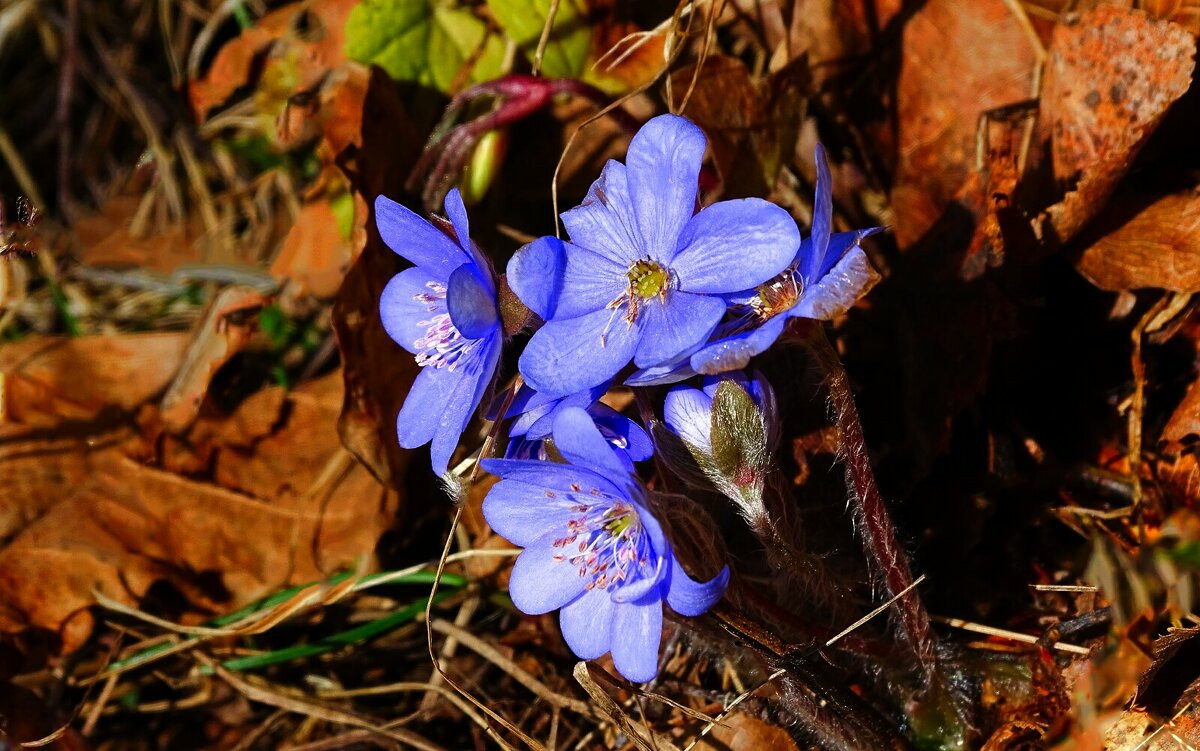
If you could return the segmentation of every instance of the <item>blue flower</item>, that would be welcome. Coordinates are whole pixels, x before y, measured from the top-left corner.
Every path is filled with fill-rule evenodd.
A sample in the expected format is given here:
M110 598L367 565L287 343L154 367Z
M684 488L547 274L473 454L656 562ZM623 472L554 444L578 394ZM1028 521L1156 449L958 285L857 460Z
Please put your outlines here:
M482 513L495 531L524 549L515 562L509 582L509 594L519 611L536 615L559 609L562 634L573 652L582 659L595 659L611 651L615 668L630 681L645 683L657 675L664 601L683 616L699 616L721 598L728 581L728 567L705 584L692 580L680 566L657 520L647 508L641 483L627 472L584 410L574 407L563 409L555 419L552 433L556 448L570 464L520 460L484 460L483 468L501 478L484 500Z
M690 353L705 342L726 311L726 294L765 283L787 267L801 241L798 229L787 211L756 197L719 202L697 212L697 180L707 141L698 127L680 116L664 115L651 119L632 139L625 164L609 161L581 205L561 215L572 242L543 237L519 250L508 266L508 281L516 295L546 323L534 334L520 360L520 370L532 387L553 397L576 393L613 378L631 359L642 369L671 362Z
M729 381L736 383L750 396L763 418L764 434L768 439L768 445L773 444L778 430L778 415L774 390L761 374L756 373L751 377L739 371L704 377L701 389L684 386L676 386L667 393L664 402L664 421L669 429L693 449L707 455L712 455L713 403L718 387L724 382Z
M547 459L546 439L550 438L554 421L563 410L570 408L583 408L592 418L600 432L626 467L628 472L634 472L633 462L649 459L653 453L653 444L647 433L637 423L599 401L611 384L607 383L566 397L549 397L525 385L518 391L508 412L507 417L516 417L509 429L510 442L505 454L506 458Z
M818 143L815 153L817 176L812 233L803 242L791 263L782 273L762 284L727 297L730 306L726 320L719 324L708 342L689 355L667 364L640 370L627 379L629 385L646 385L676 382L700 373L711 374L745 368L751 357L764 351L778 339L790 318L829 320L844 313L878 281L879 277L860 245L862 239L881 231L880 227L831 234L832 216L831 177L824 149Z
M495 375L503 338L497 303L495 281L488 261L470 241L468 219L459 193L455 188L446 195L445 208L457 240L399 204L380 195L375 202L376 224L383 239L393 251L417 265L394 276L387 284L380 299L380 314L385 330L400 345L416 356L416 362L422 367L396 420L399 445L412 449L431 442L431 464L436 474L443 474L463 432Z

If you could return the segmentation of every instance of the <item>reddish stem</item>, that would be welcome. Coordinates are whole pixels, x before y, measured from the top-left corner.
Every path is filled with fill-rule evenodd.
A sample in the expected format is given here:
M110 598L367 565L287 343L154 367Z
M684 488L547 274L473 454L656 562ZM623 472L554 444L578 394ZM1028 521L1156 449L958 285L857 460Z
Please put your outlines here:
M862 426L848 377L839 357L820 326L815 325L806 340L826 373L831 407L840 432L851 505L869 557L874 561L890 598L911 587L913 580L907 556L897 542L895 529L875 479ZM929 617L918 594L914 591L897 600L893 606L907 643L928 681L934 679L938 671L936 641Z

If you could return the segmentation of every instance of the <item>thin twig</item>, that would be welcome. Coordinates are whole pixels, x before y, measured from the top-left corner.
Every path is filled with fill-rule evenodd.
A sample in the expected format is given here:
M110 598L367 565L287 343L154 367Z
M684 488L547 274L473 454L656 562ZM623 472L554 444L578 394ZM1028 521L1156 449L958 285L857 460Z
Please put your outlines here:
M550 0L545 23L538 42L532 67L532 72L535 76L539 74L545 52L559 8L561 0Z

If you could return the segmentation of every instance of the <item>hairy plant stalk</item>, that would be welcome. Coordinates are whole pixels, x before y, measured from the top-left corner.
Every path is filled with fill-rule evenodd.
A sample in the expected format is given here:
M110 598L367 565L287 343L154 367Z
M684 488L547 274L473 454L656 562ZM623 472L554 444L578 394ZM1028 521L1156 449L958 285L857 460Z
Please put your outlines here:
M777 467L771 467L756 504L741 504L741 509L749 527L761 543L772 567L783 575L774 578L777 599L789 607L801 600L818 609L835 622L848 618L849 614L845 612L847 599L837 586L838 582L821 557L805 551L800 543L800 533L795 521L792 506L794 502Z
M894 597L914 583L907 557L897 541L895 529L875 479L862 426L848 377L839 357L820 326L813 326L806 340L825 372L831 408L841 434L842 460L845 466L851 506L868 555L876 567L889 597ZM928 682L932 681L938 673L936 641L928 614L918 594L914 591L897 600L893 607L908 645Z
M892 723L846 685L843 678L832 673L814 648L798 648L779 639L774 632L764 627L726 601L713 608L709 615L721 629L752 649L773 672L772 679L778 681L780 706L800 724L811 738L816 738L823 747L841 749L908 749L908 744Z

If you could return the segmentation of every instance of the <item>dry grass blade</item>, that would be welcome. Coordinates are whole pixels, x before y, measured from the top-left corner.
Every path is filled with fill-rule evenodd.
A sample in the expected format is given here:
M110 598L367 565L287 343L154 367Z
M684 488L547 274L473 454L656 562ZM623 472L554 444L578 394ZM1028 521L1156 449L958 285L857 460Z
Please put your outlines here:
M841 639L866 623L876 616L890 608L895 602L906 595L924 581L927 576L923 574L889 600L862 617L827 641L826 646L831 646Z
M585 702L558 694L507 658L496 649L471 633L447 621L438 619L433 621L431 625L434 631L456 638L465 646L475 652L506 673L549 704L587 716L594 716L593 708Z
M400 682L356 689L341 689L321 692L320 697L329 699L348 698L364 696L376 696L399 692L432 692L440 695L449 701L470 718L480 727L487 731L490 727L485 718L475 712L472 706L460 696L457 692L446 687L429 682Z
M709 722L682 751L691 751L701 739L709 733L728 716L732 713L734 709L761 688L781 677L786 673L786 669L779 669L773 673L764 681L752 689L746 690L733 700L717 718Z
M590 676L587 663L581 661L576 664L573 673L574 677L594 701L598 710L621 729L642 751L679 751L678 747L667 738L654 732L644 724L640 729L634 722L608 694ZM649 733L649 737L643 734L643 730Z
M545 23L538 42L532 67L532 71L533 75L538 75L541 67L545 52L559 8L561 0L550 0Z
M1038 637L1030 635L980 624L961 619L933 616L932 620L963 630L1006 639L1032 645L1039 642ZM1059 642L1055 642L1052 647L1060 651L1086 656L1091 655L1091 650L1084 647Z
M239 693L251 700L291 712L337 724L350 726L427 751L445 751L445 749L412 732L377 724L357 715L308 700L289 696L280 689L244 679L209 660L203 660L211 666L215 673Z

